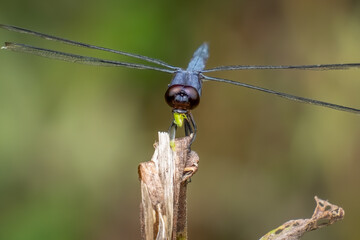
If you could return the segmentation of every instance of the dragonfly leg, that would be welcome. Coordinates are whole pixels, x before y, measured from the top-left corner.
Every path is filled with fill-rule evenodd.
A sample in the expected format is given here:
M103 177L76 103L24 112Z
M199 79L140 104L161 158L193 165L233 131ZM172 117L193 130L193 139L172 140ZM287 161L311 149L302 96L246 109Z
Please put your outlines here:
M197 131L197 126L195 122L191 112L190 111L187 115L187 120L191 120L190 121L189 125L191 125L191 129L192 129L191 133L193 133L193 134L190 144L191 145L194 141L196 137Z
M184 121L184 124L185 136L191 136L189 135L193 133L193 129L190 123L186 118Z
M176 131L178 126L180 127L184 126L185 134L185 136L191 136L190 147L191 145L195 139L197 130L196 124L191 113L190 112L184 113L179 113L175 112L174 115L174 119L169 128L168 133L169 131L170 141L170 145L174 150L175 144Z

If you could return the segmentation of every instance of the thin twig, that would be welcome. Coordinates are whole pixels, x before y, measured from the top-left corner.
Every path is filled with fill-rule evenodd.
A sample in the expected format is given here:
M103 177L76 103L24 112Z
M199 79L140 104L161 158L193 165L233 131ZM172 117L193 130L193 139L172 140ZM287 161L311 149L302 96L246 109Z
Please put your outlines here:
M315 196L315 200L317 205L313 214L310 219L305 219L291 220L287 222L263 236L260 240L297 240L301 238L305 233L330 225L344 218L345 213L342 208L332 204Z

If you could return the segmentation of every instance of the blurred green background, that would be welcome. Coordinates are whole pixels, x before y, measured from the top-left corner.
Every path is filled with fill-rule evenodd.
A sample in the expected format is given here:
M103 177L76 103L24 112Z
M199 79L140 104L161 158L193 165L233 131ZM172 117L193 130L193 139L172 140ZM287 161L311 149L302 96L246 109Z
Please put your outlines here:
M137 172L138 164L151 158L158 131L166 131L172 118L170 109L164 101L164 94L171 75L152 71L88 66L63 62L10 52L0 51L0 240L95 240L140 239L139 216L140 189ZM317 195L343 207L346 212L345 220L328 228L306 235L303 239L357 239L360 234L360 147L360 132L359 119L356 115L293 102L250 90L219 83L205 83L201 103L193 112L199 130L193 149L200 155L200 168L189 187L188 201L189 239L256 239L287 220L310 217L315 205L313 197ZM185 67L194 50L205 40L210 44L210 56L208 67L236 64L308 64L360 62L360 2L347 0L311 1L167 1L163 0L145 1L74 1L15 0L1 2L0 22L80 41L158 58L177 66ZM260 71L226 72L211 75L242 81L293 94L360 108L360 70L342 71ZM130 60L120 56L67 46L0 29L0 42L11 41L117 60Z

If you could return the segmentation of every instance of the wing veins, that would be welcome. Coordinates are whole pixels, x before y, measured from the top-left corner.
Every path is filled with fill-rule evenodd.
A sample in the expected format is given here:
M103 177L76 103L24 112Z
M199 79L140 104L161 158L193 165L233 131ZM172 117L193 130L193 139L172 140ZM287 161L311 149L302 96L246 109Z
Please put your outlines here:
M7 42L2 49L14 51L19 52L27 53L44 57L54 59L70 62L80 63L84 64L102 66L121 66L129 68L144 69L154 70L164 72L170 73L174 73L176 71L140 64L130 63L103 59L85 56L68 53L47 49L40 48L23 44L11 43Z
M221 66L209 69L206 69L201 72L205 72L226 71L233 70L281 70L279 69L286 70L341 70L355 68L360 68L360 63L346 63L342 64L328 64L306 65L239 65Z
M201 74L201 77L207 80L211 81L222 82L231 84L255 90L260 91L271 94L290 100L299 102L304 103L320 106L337 110L347 112L358 114L360 114L360 109L353 108L326 102L313 99L301 97L289 94L276 91L244 83L226 79L213 77L208 76Z
M0 24L0 27L7 30L25 34L31 35L42 38L48 40L55 41L75 46L87 48L109 52L122 55L139 59L149 62L153 63L172 69L178 69L178 67L173 66L164 62L160 60L140 55L112 49L93 45L79 42L58 37L50 35L37 32L19 27L2 24Z

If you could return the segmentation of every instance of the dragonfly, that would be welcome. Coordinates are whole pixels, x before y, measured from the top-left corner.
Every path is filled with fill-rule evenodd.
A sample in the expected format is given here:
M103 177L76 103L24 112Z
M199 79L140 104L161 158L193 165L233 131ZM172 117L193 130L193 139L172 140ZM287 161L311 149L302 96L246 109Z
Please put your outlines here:
M173 119L169 128L170 144L173 149L174 145L176 133L178 127L184 127L185 135L191 137L191 145L195 139L197 131L197 126L192 115L191 111L199 105L202 89L203 82L208 81L220 82L242 87L270 94L290 100L319 106L360 115L360 109L340 105L313 99L293 95L232 80L209 76L208 73L223 71L246 70L331 70L342 70L360 67L360 63L321 64L311 65L235 65L221 66L205 69L206 62L209 57L209 48L207 43L203 43L194 53L186 69L171 65L161 60L145 56L79 42L26 29L10 25L0 24L0 28L19 33L31 35L45 39L75 46L109 52L130 57L135 59L139 59L156 66L103 59L63 52L12 42L5 42L5 45L0 49L31 54L64 61L91 65L104 66L121 67L138 69L153 70L172 74L173 77L165 94L165 99L167 103L172 109Z

